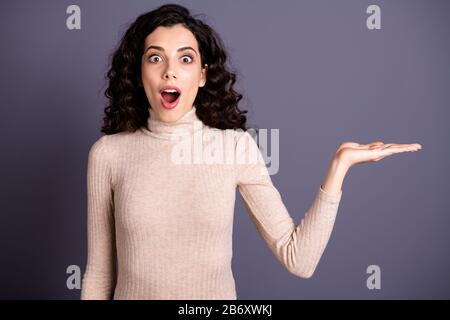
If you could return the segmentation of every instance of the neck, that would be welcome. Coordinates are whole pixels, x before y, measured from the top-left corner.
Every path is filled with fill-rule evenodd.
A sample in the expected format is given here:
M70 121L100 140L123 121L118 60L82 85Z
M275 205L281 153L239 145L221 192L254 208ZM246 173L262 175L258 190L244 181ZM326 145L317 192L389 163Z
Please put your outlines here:
M149 113L150 115L147 121L147 128L143 131L156 137L166 139L170 139L174 138L178 136L183 136L190 135L199 130L203 127L202 121L197 117L195 104L190 110L185 113L182 117L177 120L173 122L167 122L160 120L153 109L149 108Z

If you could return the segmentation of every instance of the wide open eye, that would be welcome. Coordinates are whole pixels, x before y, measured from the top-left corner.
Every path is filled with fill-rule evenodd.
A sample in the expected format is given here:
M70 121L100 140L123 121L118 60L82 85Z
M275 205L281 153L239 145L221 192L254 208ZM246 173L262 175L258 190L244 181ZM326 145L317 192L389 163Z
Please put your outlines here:
M148 59L149 61L154 62L159 62L154 60L156 59L151 59L155 57L157 57L155 58L162 59L157 55L151 55Z
M191 63L193 60L193 58L191 56L187 55L186 55L182 57L183 62ZM185 58L188 58L188 61L185 60Z

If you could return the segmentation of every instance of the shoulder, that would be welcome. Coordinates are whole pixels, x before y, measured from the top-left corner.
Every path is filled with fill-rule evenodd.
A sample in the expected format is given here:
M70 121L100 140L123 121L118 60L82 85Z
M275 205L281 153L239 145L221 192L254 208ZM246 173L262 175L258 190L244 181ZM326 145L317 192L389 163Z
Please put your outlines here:
M219 131L223 134L226 141L226 146L232 149L237 164L253 164L258 163L261 159L261 153L257 141L257 134L255 129L249 128L248 130L236 129L214 129Z
M255 140L256 134L255 130L254 129L250 129L246 131L239 129L233 129L233 131L236 137L236 142L239 142L248 139L252 138L251 139Z
M127 142L130 138L139 133L135 132L133 133L127 132L122 132L108 135L104 135L97 139L91 146L89 152L89 158L97 159L101 159L105 160L113 158L117 153Z
M258 149L257 140L257 135L255 130L254 129L250 129L246 131L238 129L239 130L233 130L234 132L234 136L235 146L237 150L253 150Z
M93 163L102 162L108 161L109 157L110 157L108 145L108 137L107 135L103 135L94 142L91 146L89 151L88 156L89 163Z

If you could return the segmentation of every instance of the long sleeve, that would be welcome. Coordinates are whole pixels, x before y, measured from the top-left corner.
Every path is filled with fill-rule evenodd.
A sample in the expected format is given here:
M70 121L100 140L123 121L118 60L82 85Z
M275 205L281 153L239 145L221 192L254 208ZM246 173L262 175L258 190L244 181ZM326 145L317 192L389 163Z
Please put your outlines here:
M238 165L237 184L247 210L258 231L274 255L289 272L299 277L308 278L312 276L326 247L333 228L340 200L342 195L342 191L338 194L329 194L320 187L312 204L299 224L295 225L293 220L282 201L281 195L272 183L271 179L261 154L255 141L248 132L244 132L238 139L236 147L236 155L244 162ZM255 159L252 164L251 159Z
M82 282L81 299L111 299L113 294L116 280L116 257L115 234L114 211L113 192L111 180L111 165L110 160L111 156L107 150L105 141L108 136L103 136L92 145L88 157L87 182L87 194L88 200L87 217L88 251L86 267Z

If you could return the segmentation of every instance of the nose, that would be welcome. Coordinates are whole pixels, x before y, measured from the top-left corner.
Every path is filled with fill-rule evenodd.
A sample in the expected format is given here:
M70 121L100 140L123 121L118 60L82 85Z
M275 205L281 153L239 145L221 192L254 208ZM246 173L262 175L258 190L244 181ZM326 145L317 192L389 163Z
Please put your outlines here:
M176 79L177 77L175 73L171 67L169 66L164 73L164 79L167 79L172 78Z
M174 73L173 72L169 72L169 71L165 73L164 76L165 79L173 78L176 79L176 77Z

